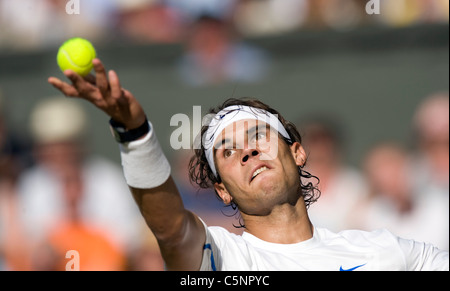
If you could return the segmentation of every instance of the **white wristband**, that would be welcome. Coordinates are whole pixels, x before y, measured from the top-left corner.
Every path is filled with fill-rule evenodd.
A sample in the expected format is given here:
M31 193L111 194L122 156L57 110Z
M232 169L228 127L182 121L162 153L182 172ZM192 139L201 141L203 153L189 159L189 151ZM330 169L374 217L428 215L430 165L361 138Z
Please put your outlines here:
M135 188L146 189L156 188L166 182L170 175L171 169L170 165L162 150L155 133L152 125L149 121L151 129L143 139L138 140L127 143L123 143L119 144L122 164L125 178L128 185Z

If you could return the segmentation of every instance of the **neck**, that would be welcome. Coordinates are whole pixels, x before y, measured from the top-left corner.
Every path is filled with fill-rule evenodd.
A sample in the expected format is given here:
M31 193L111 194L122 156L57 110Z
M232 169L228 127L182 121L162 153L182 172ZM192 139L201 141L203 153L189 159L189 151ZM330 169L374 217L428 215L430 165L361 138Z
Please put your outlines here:
M254 216L241 213L243 219L246 227L246 231L262 240L273 243L288 244L301 242L312 238L313 234L313 227L309 219L303 199L298 199L296 204L294 205L288 203L274 207L270 214L263 216Z

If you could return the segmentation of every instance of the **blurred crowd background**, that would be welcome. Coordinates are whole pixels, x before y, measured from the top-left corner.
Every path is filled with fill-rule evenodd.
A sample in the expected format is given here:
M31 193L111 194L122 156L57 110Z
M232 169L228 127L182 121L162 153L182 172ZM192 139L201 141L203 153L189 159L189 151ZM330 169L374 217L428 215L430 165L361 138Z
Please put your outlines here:
M220 225L236 233L241 233L235 210L223 206L212 191L198 190L188 181L187 166L192 151L170 149L169 140L176 127L170 125L171 115L184 112L193 121L193 106L201 105L203 113L228 97L253 96L269 104L298 126L308 153L307 170L320 178L321 198L308 209L313 224L336 231L352 228L367 230L386 228L401 237L430 243L449 251L449 67L448 48L449 0L380 0L380 14L368 15L364 0L80 0L79 14L69 14L66 0L0 0L0 270L65 270L68 250L79 251L81 270L164 270L156 240L146 226L129 192L121 171L117 145L109 133L107 118L86 102L64 98L45 82L50 75L63 77L56 65L56 51L65 39L77 36L86 38L93 42L101 59L120 74L123 86L133 92L143 105L172 164L172 170L186 207L192 210L210 225Z
M0 49L29 50L44 48L51 48L72 35L82 35L97 43L119 40L135 43L177 43L185 41L192 33L192 24L196 22L204 15L224 22L240 35L246 37L274 35L305 29L332 29L341 31L354 29L366 25L378 25L392 27L408 26L423 23L447 23L449 15L449 2L445 0L403 0L391 1L381 0L379 10L384 12L374 16L366 14L366 6L369 1L363 0L190 0L104 0L78 1L79 14L68 16L66 7L70 1L58 0L0 0Z

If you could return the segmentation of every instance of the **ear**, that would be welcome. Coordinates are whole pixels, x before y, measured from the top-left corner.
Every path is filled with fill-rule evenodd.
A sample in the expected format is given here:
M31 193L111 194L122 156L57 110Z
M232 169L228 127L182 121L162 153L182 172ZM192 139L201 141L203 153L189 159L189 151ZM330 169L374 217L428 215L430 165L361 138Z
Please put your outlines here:
M307 156L305 151L302 145L298 142L294 142L290 147L291 153L297 166L303 166L306 162L306 158Z
M229 205L233 199L233 197L231 196L223 183L215 183L214 186L215 191L226 205Z

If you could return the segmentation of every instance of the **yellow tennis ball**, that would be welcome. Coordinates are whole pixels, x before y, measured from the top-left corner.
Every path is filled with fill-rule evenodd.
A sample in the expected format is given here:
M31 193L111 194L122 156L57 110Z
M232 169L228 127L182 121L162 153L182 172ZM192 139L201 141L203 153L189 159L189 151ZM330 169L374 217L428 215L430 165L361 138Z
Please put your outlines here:
M94 47L88 40L76 37L78 38L72 38L64 42L59 49L57 56L57 62L60 68L63 72L68 69L72 70L83 77L89 74L93 67L92 61L96 56L96 52Z

